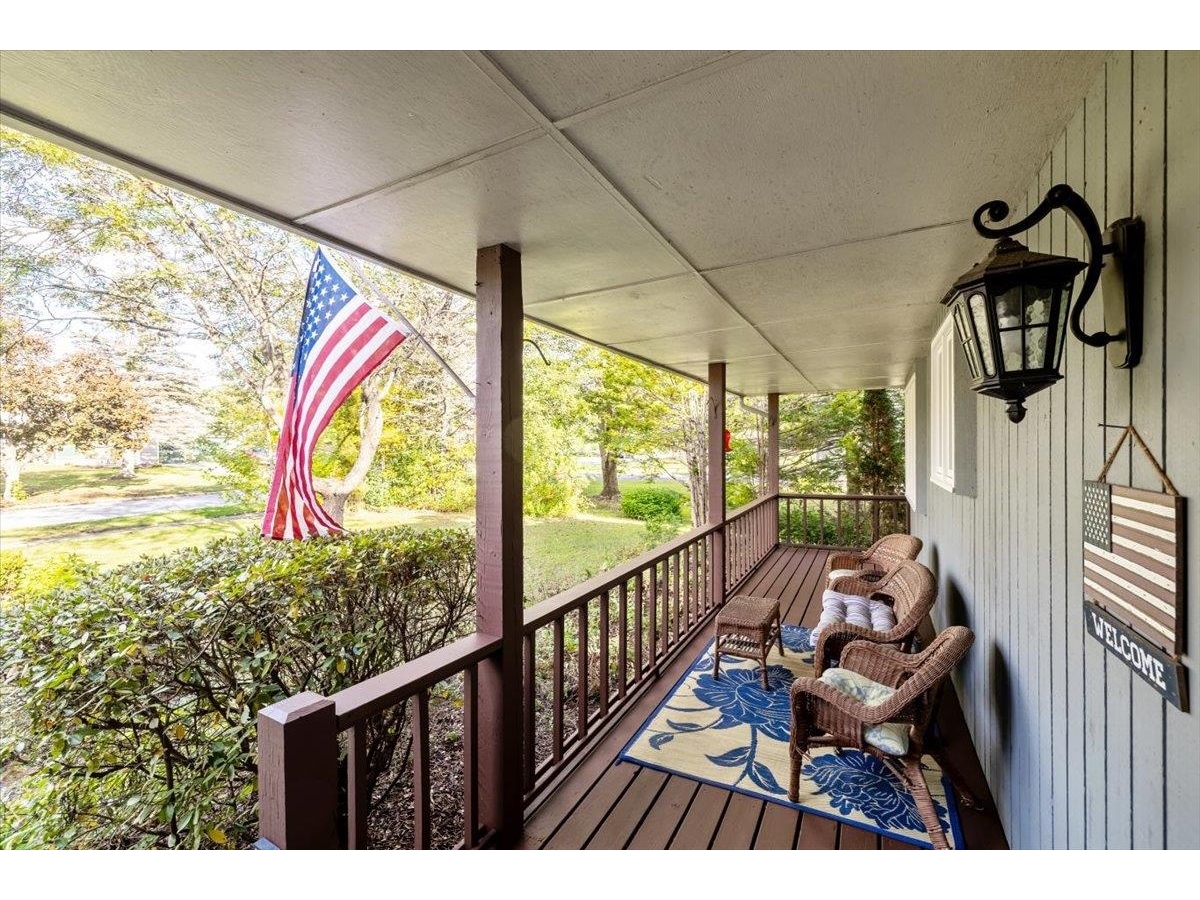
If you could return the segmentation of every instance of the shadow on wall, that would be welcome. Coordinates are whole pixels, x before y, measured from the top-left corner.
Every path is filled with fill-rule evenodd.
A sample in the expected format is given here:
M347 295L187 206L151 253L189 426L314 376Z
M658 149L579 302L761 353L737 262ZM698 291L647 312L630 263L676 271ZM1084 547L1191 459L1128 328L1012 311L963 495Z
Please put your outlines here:
M988 670L991 689L991 702L989 707L992 712L995 726L992 732L993 737L992 757L1002 769L1007 770L1007 761L1010 757L1013 707L1013 692L1010 671L1003 653L997 644L992 643L989 649Z
M924 551L927 566L933 574L936 581L939 585L939 596L933 611L933 617L938 630L954 625L961 625L971 628L970 609L965 595L959 583L952 578L948 578L943 585L940 570L940 554L936 544L927 544Z

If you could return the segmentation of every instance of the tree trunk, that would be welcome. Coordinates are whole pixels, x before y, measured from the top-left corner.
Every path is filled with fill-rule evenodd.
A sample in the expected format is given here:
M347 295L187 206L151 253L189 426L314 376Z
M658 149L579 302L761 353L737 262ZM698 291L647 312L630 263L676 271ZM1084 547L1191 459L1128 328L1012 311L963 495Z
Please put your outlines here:
M393 383L394 373L383 375L376 373L365 380L362 385L362 400L359 416L359 452L349 472L342 478L314 478L313 483L323 502L324 507L339 524L343 523L348 498L364 481L378 449L383 430L383 417L382 404Z
M600 452L602 475L602 489L599 495L599 499L607 501L616 501L620 496L617 468L618 458L617 454L608 452L604 447L600 447Z
M2 459L0 457L4 479L3 498L4 502L12 502L15 489L20 479L21 465L20 460L14 448L6 442L3 447Z
M133 478L135 474L140 455L139 450L135 449L126 449L121 451L119 477L124 478Z

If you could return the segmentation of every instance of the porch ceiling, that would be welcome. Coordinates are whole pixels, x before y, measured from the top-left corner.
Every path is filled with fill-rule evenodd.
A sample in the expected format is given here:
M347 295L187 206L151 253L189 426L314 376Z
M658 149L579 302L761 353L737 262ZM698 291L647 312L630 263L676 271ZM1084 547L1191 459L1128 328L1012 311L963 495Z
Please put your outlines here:
M921 353L943 289L985 251L964 220L984 199L1016 199L1104 61L1101 52L478 52L4 52L0 57L0 101L7 124L36 132L470 294L476 247L505 242L522 250L528 316L702 379L709 361L727 361L729 389L746 394L897 385Z

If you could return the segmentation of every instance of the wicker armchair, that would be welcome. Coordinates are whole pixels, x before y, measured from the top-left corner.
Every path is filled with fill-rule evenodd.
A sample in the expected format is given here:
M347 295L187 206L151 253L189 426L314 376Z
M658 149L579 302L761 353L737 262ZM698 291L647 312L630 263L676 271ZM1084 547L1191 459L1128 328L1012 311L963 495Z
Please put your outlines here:
M914 560L904 560L895 565L883 579L876 583L849 576L834 580L831 588L842 593L868 597L878 596L890 599L897 625L885 633L847 623L831 625L821 631L816 643L813 664L817 678L831 661L840 658L844 647L853 640L866 640L883 644L893 644L904 650L910 649L917 630L931 610L937 595L937 583L929 569Z
M935 849L949 849L933 800L923 776L920 761L926 750L926 735L938 702L943 683L974 642L974 634L963 626L953 626L944 630L924 651L912 655L891 647L864 641L851 642L843 652L841 666L898 690L887 700L873 707L850 697L816 678L797 678L790 689L792 713L789 800L798 802L799 779L804 758L812 747L854 748L874 755L901 780L912 795ZM891 756L864 742L865 727L890 722L905 723L910 726L909 751L903 756Z
M827 558L825 570L826 580L832 571L853 569L885 574L901 560L914 560L919 554L923 544L920 538L905 534L893 534L882 537L865 550L831 553Z

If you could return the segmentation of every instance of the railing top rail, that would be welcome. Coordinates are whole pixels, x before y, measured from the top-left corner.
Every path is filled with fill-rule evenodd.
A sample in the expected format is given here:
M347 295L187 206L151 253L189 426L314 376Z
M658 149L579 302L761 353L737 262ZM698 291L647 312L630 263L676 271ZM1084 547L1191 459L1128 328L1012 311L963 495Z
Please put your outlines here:
M363 719L396 705L483 660L500 648L501 638L475 633L336 693L329 698L334 701L338 732L346 730Z
M726 524L745 515L751 512L755 509L781 496L780 494L770 494L752 501L734 510L730 511L726 514Z
M830 500L870 500L893 501L906 501L907 497L903 495L842 494L803 493L793 492L781 492L778 496L782 499L807 499Z
M601 573L525 610L523 631L527 634L571 611L603 591L613 588L642 570L669 557L684 547L718 530L720 525L711 524L685 532L676 538L614 568Z

